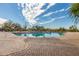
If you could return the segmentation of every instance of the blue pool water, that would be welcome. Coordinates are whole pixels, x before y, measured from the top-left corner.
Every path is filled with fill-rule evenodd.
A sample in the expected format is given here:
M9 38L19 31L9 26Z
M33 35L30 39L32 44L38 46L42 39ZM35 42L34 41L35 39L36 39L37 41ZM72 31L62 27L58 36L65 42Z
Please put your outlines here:
M23 38L23 36L28 37L59 37L64 36L64 33L53 32L45 33L39 32L36 32L32 33L13 33L18 36L22 36Z

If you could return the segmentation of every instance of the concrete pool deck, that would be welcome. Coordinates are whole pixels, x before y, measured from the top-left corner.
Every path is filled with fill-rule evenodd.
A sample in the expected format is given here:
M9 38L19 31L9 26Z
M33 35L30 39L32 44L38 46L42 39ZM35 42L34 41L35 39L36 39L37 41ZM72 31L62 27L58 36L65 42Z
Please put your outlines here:
M23 48L24 50L24 46L25 44L23 40L25 38L17 37L13 34L9 32L0 32L0 55L6 55L10 53L11 53L22 50Z
M23 56L28 55L43 55L41 56L46 55L79 55L79 32L69 32L65 33L64 37L56 38L30 38L22 37L18 37L13 34L9 32L0 32L0 55L5 55L3 56L8 55L10 56L11 55L15 56L16 54L17 56L20 55L22 56L23 54Z
M65 42L73 44L79 46L79 32L67 32L63 34L65 35L64 36L59 38L60 39L63 41L65 41Z

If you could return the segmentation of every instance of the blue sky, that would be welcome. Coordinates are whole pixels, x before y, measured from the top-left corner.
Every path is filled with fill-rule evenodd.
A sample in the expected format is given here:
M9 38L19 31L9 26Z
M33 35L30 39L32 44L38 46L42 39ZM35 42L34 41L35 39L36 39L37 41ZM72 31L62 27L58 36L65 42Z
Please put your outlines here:
M73 24L72 19L71 17L70 19L69 12L68 13L69 9L68 8L72 5L68 3L60 3L52 4L51 5L50 7L49 5L51 4L48 3L45 3L40 9L44 11L38 15L34 18L36 22L37 21L38 22L34 25L46 26L45 27L53 28L66 27L66 28L72 25ZM17 3L3 3L1 4L0 2L0 18L4 18L8 20L13 20L11 21L16 22L22 25L24 25L26 22L27 26L29 23L27 19L29 18L25 18L22 13L22 7L17 5ZM49 8L47 7L49 6Z

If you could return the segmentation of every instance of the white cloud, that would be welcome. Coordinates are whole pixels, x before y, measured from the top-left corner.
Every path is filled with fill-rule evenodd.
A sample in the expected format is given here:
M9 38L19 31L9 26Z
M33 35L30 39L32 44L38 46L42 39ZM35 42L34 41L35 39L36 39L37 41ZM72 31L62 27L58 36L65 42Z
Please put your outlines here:
M66 11L70 9L72 7L69 7L65 9Z
M57 10L53 12L43 15L45 16L50 16L51 14L55 14L56 13L65 11L69 10L70 7L69 7L65 9L64 8L59 10Z
M8 21L6 20L8 19L0 18L0 29L4 23Z
M53 5L55 5L55 3L50 3L48 7L46 7L48 8L44 10L40 9L42 8L42 6L46 5L43 3L24 3L20 4L17 4L17 5L22 7L22 13L26 20L27 22L28 20L29 24L33 25L37 23L36 19L34 18L37 16L41 14Z
M54 21L56 19L51 19L50 21L42 22L38 23L41 24L46 24Z
M43 5L44 7L44 3L21 3L23 4L18 4L18 6L22 7L22 13L26 20L27 21L28 21L30 25L33 25L38 23L37 20L36 18L35 20L35 17L41 14L46 11L46 10L52 6L56 5L54 4L56 3L50 3L47 7L47 8L43 10L41 9ZM55 11L51 13L49 13L43 16L48 16L52 14L52 13L56 13L68 10L69 8L69 7L66 9L62 9ZM40 23L38 24L46 24L51 22L55 20L56 19L64 18L66 16L60 16L62 17L54 18L52 20Z
M51 12L46 14L45 13L44 17L49 16L53 13Z
M5 24L3 23L7 22L7 19L1 18L0 19L0 25Z
M54 18L49 21L38 23L42 25L43 24L45 24L53 22L54 20L64 18L68 16L67 14L66 16L62 16L57 18Z
M48 10L50 7L55 5L57 3L50 3L47 7Z
M41 3L22 3L22 4L18 4L19 7L21 5L22 9L22 13L26 20L27 22L28 20L29 24L31 24L32 25L37 23L38 22L34 19L35 17L43 12L43 10L41 10L41 7L45 4Z
M63 8L64 9L56 10L56 11L43 15L46 17L47 16L51 16L49 15L54 14L60 12L66 11L70 9L70 7L69 7L65 9ZM41 23L39 24L44 24L49 23L53 21L53 18L52 20L44 22L45 23ZM36 20L40 20L38 19L40 18L36 19ZM60 19L62 17L63 18L61 15ZM55 5L54 3L53 5Z

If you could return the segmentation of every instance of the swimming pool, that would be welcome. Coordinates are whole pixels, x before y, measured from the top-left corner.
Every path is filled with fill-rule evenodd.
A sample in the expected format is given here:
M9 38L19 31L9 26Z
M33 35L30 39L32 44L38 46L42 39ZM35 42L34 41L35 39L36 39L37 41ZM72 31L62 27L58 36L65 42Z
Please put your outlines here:
M13 33L17 36L28 37L59 37L64 36L64 33L54 32L49 32L45 33L41 32L33 32L31 33Z

